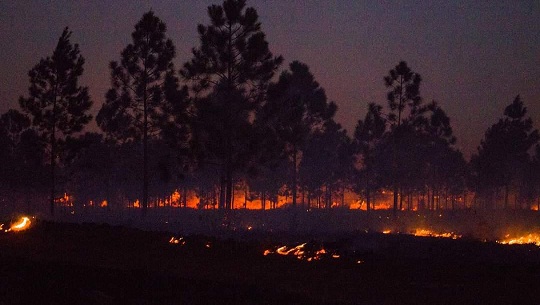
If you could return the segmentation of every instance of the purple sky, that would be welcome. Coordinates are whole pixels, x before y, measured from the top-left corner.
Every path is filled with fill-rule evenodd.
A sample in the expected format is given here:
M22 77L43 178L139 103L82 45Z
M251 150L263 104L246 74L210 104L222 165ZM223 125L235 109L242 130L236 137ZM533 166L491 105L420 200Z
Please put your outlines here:
M348 0L292 1L248 0L248 5L257 9L272 52L285 56L285 69L290 61L299 60L309 65L317 80L326 91L329 98L340 106L336 118L351 134L358 119L364 117L368 102L376 102L386 106L383 78L400 60L404 60L423 77L421 93L426 102L436 100L450 116L459 145L467 157L475 151L486 129L501 117L505 107L519 93L536 125L540 126L540 6L539 0L517 1L362 1ZM206 6L220 1L130 1L67 0L63 1L7 1L0 2L0 113L18 106L18 96L27 94L28 81L27 72L43 57L51 55L63 28L68 25L73 32L72 41L79 44L86 63L82 85L88 85L94 102L93 112L97 114L109 85L108 61L119 59L120 52L129 42L135 24L145 12L151 9L167 24L169 36L177 47L176 64L178 68L189 59L191 48L198 45L196 27L198 23L208 24Z

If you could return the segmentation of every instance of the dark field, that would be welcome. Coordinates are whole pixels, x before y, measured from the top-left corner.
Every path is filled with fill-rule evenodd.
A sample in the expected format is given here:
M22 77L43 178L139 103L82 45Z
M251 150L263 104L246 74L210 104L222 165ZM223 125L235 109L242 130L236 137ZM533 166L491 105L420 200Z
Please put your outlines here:
M184 236L185 245L168 243L173 234L147 231L105 225L37 222L28 231L0 233L0 304L265 304L540 304L540 248L530 245L510 246L464 238L457 240L374 233L347 233L314 240L314 236L255 232L249 232L217 238L199 235ZM307 247L316 249L323 247L330 253L340 254L339 259L328 255L317 261L308 262L291 256L263 255L264 249L274 249L282 243L294 245L308 241Z

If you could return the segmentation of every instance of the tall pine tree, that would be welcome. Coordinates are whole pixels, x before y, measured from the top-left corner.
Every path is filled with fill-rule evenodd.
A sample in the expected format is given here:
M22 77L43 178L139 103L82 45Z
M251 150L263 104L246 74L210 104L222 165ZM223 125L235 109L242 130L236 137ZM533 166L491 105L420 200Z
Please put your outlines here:
M30 83L28 97L21 97L19 101L21 109L32 117L32 124L37 127L42 137L47 138L50 154L50 213L54 215L54 210L56 179L56 168L58 156L58 144L61 144L66 137L81 130L93 117L87 113L92 104L87 87L79 86L79 78L83 74L85 61L80 53L78 45L70 42L71 31L66 27L59 39L52 56L41 59L39 63L29 71Z
M171 40L166 37L166 24L150 11L143 15L141 19L135 26L135 30L132 34L132 42L121 52L121 62L114 61L110 62L112 88L106 93L106 101L100 110L96 119L99 127L106 132L109 137L122 142L143 142L143 176L142 209L144 215L148 206L149 183L148 164L148 148L149 138L159 135L169 118L170 103L177 102L166 99L172 97L182 97L182 95L169 93L177 88L177 81L172 60L175 56L175 48Z
M415 119L420 115L422 100L420 94L420 90L421 76L410 69L405 61L400 61L394 69L390 70L388 76L384 77L384 81L386 86L389 90L387 94L387 99L390 110L388 120L391 125L393 148L392 159L393 201L393 209L395 214L398 208L398 196L401 190L401 184L399 170L403 161L398 154L398 150L406 150L406 147L402 147L401 144L405 138L405 134L411 130L411 125L415 123Z
M201 46L192 50L193 58L183 66L181 74L189 83L191 91L196 95L197 120L197 136L200 146L204 149L205 163L218 164L221 168L221 187L219 204L222 209L232 207L233 189L233 173L241 168L250 156L252 150L246 149L253 130L252 120L256 110L260 105L269 82L282 61L282 57L274 57L269 48L255 9L251 7L246 8L246 0L225 0L222 5L213 5L208 7L208 14L210 18L210 26L198 25L198 32Z

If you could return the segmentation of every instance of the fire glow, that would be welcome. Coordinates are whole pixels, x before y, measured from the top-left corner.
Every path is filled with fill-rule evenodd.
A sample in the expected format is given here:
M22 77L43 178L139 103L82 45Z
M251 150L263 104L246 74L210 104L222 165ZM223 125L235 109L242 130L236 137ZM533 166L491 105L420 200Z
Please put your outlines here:
M274 249L268 249L264 250L263 255L267 256L271 254L276 254L284 256L290 256L295 257L299 260L308 261L308 262L321 260L326 257L329 257L335 259L340 258L340 254L334 253L330 254L327 250L322 247L315 249L307 249L306 247L307 243L303 243L293 247L284 246L280 246Z
M425 237L447 238L456 239L460 238L463 236L454 233L454 232L437 233L430 230L424 229L416 229L413 234L414 236Z
M16 232L23 231L29 228L31 224L31 221L29 217L23 216L16 222L11 225L10 228L5 230L5 232L9 232L11 231ZM3 224L0 225L0 230L3 229Z
M507 234L503 240L499 241L497 241L497 243L510 245L521 244L532 244L540 247L540 234L531 233L523 236L511 238L509 234Z
M169 241L170 244L177 244L182 245L182 246L186 244L186 240L182 237L178 237L178 238L173 236Z

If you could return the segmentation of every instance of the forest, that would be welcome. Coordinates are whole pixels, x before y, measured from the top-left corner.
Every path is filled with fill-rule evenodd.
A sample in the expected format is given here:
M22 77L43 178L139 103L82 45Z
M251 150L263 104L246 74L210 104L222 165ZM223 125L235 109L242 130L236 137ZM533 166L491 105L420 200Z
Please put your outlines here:
M424 100L421 94L422 76L404 61L399 62L381 77L381 103L357 103L368 110L366 116L358 119L355 130L348 133L334 118L338 105L329 99L308 66L296 59L283 68L284 58L272 53L256 11L243 0L225 0L222 5L208 6L208 24L196 26L200 44L193 47L191 59L180 67L175 67L176 46L167 35L167 25L152 11L145 13L135 25L129 44L118 55L110 54L110 87L101 106L94 104L87 87L78 83L84 72L85 59L69 28L63 30L51 55L41 58L28 73L28 92L20 94L19 109L11 109L0 115L0 205L2 209L23 209L53 214L61 207L117 209L138 208L144 214L148 209L166 207L228 210L241 208L270 209L286 207L308 209L352 208L365 210L390 209L397 213L404 210L493 209L540 210L540 136L527 112L526 102L517 94L500 113L500 118L487 129L475 153L467 161L456 145L450 118L437 102ZM89 130L88 126L94 120L100 130ZM101 107L94 118L91 107Z

